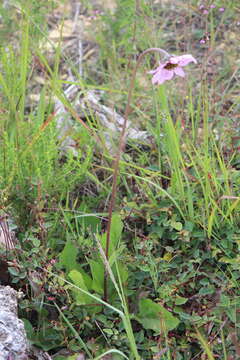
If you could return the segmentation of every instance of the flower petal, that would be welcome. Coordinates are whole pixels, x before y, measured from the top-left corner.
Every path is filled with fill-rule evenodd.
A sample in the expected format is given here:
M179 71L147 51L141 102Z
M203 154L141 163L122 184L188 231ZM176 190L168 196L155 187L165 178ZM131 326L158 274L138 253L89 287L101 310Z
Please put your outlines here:
M172 79L174 75L174 71L172 70L170 70L162 69L161 73L161 77L165 79L166 80L170 80Z
M185 73L182 67L186 66L187 65L191 62L197 63L197 60L190 54L185 54L187 55L176 56L172 56L168 58L168 60L163 63L159 62L159 66L156 69L148 71L149 74L153 75L152 79L152 83L155 84L163 84L165 81L170 80L176 75L181 77L185 77Z
M185 77L185 73L183 69L181 69L183 68L179 66L177 67L173 70L175 74L181 77Z
M174 56L170 57L168 62L172 64L178 64L179 60L178 61L179 56Z
M160 71L153 76L152 83L154 84L158 83L156 84L162 84L167 80L171 80L173 78L174 74L175 73L171 70L160 69L162 70Z
M155 69L148 71L149 74L154 74L160 71L161 71L161 70L165 65L166 64L161 64L159 61L159 66Z
M146 73L150 74L155 74L157 71L157 69L153 70L151 70Z
M159 72L155 74L152 79L152 84L157 84L162 82L160 82L161 80L161 73Z
M185 54L187 55L178 56L174 57L175 61L176 59L178 64L180 66L185 66L189 64L191 62L197 63L197 60L190 54Z

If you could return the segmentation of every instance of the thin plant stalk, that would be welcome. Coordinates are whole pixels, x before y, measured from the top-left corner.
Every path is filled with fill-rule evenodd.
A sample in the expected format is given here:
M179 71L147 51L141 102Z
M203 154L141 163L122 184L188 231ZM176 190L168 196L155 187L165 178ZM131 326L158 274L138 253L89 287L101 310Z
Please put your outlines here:
M85 351L89 358L89 359L93 359L93 357L87 346L84 342L81 337L78 333L74 328L68 319L63 313L57 304L54 302L55 307L56 307L59 312L59 313L67 324L70 329L80 344L80 345Z
M55 274L52 272L46 269L44 269L45 272L53 276L69 285L73 288L90 297L97 303L99 303L105 306L119 315L123 322L124 327L129 341L129 345L135 357L135 360L141 360L136 347L135 340L133 334L133 330L132 330L128 312L124 312L115 307L89 292L72 283L60 276ZM117 284L113 277L115 287ZM67 320L66 316L64 320ZM80 338L77 339L80 341ZM122 297L121 300L122 302Z
M227 353L226 348L225 339L223 331L223 329L222 327L220 332L221 336L222 346L223 350L224 360L227 360Z
M109 257L109 250L111 238L111 231L112 217L115 206L116 200L117 183L119 171L119 166L121 155L124 151L125 145L126 132L128 117L130 113L131 108L130 106L132 98L137 71L140 64L145 55L152 52L158 52L162 54L166 57L170 56L165 50L158 48L149 48L141 53L134 68L131 79L128 93L127 102L124 114L124 121L120 137L120 139L116 155L114 162L113 171L113 179L111 196L108 213L107 233L106 238L106 244L105 253L107 261ZM108 297L108 286L107 284L108 280L108 276L105 271L104 284L104 299L107 303Z
M209 360L214 360L214 357L209 345L207 341L200 332L197 328L195 328L197 337L200 342L201 345Z

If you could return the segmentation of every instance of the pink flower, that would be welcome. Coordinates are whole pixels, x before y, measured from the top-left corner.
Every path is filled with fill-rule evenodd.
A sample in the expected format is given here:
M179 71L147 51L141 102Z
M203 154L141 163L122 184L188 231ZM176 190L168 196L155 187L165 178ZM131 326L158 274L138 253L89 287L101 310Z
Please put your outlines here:
M224 12L225 10L225 8L221 7L220 9L219 7L219 12Z
M185 73L182 68L183 67L187 65L191 62L197 63L196 59L191 55L189 54L185 54L187 55L176 56L172 56L164 63L159 63L159 66L154 70L149 71L150 74L153 74L152 83L155 84L159 84L157 85L163 84L166 80L170 80L176 75L181 77L185 77Z

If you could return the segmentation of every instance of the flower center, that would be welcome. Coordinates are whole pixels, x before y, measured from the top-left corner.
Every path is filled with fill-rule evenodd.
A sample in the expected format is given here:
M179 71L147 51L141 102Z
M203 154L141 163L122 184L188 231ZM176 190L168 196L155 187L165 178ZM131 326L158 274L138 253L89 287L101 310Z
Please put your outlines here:
M171 70L177 67L178 65L179 64L174 64L170 62L168 62L164 67L164 69L169 70Z

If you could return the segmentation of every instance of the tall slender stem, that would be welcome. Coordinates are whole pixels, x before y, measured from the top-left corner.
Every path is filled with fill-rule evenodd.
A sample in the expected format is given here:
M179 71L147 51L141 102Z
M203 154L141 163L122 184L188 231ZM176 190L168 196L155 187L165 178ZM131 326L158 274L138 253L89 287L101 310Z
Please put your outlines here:
M131 105L132 96L134 88L135 80L137 71L140 64L145 55L152 52L159 52L167 57L171 56L164 50L159 48L149 48L142 52L138 58L137 62L133 71L131 79L128 93L127 102L124 114L124 121L120 137L117 153L114 161L113 172L113 177L112 190L110 202L108 212L108 218L107 229L105 254L108 261L109 257L109 250L111 238L111 233L112 217L115 206L116 200L117 183L119 170L119 166L121 155L124 150L125 146L125 141L127 124L128 118L131 108L130 103ZM108 276L105 271L104 284L104 299L107 303L108 299L108 288L107 284L108 280Z

